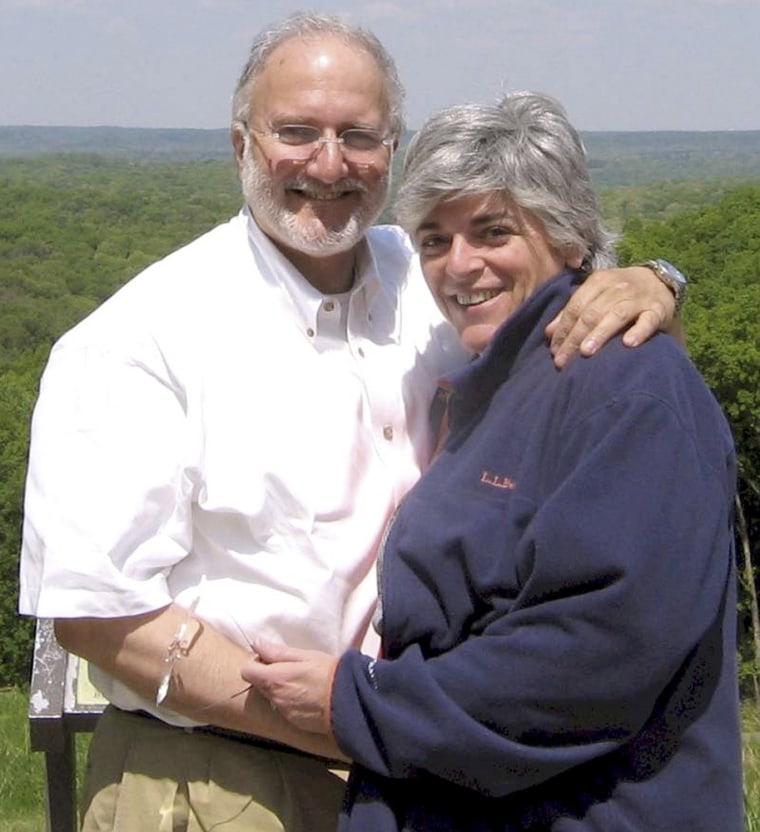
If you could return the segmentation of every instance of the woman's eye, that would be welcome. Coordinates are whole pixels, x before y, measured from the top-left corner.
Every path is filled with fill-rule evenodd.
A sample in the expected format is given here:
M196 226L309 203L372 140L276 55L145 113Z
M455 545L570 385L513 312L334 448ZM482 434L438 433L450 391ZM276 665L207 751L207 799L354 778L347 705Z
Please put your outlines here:
M512 230L503 226L493 226L485 229L483 235L485 239L494 242L500 242L505 240L513 234Z
M434 254L444 250L447 245L447 239L441 236L429 236L421 239L418 243L419 250L423 253L428 254Z

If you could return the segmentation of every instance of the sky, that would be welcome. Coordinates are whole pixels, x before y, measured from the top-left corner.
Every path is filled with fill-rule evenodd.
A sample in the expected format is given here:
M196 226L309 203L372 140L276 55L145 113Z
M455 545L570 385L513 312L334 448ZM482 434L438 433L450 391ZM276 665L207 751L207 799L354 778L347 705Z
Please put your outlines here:
M320 0L180 0L0 0L0 125L45 125L219 128L228 126L231 95L253 35L263 26L301 8L343 15L376 33L394 57L407 90L407 122L414 130L435 110L464 101L491 102L508 90L533 89L551 93L565 105L574 124L581 130L760 130L760 0Z

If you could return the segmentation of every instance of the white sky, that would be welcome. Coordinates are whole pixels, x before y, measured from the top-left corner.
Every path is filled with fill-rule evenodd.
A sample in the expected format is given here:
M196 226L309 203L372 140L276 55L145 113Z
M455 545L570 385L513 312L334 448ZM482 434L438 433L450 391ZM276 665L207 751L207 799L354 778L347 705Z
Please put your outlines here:
M252 36L261 26L300 8L344 14L375 32L395 57L407 89L408 122L414 129L435 109L465 101L490 101L508 89L541 89L563 101L577 127L584 130L760 130L760 0L324 0L312 3L287 0L0 0L0 125L100 125L214 128L227 127L230 97Z

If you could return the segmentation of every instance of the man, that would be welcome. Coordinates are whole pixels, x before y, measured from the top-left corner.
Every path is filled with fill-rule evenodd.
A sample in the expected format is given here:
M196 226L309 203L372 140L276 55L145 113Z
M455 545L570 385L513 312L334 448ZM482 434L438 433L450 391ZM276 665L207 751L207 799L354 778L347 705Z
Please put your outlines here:
M293 729L241 680L240 673L256 635L339 653L352 646L374 649L368 627L375 601L374 555L387 519L423 468L432 448L427 414L437 378L465 357L437 312L420 276L410 270L411 247L399 228L370 228L386 198L393 150L400 136L402 92L391 60L375 38L331 18L300 14L259 35L235 93L232 137L247 207L240 215L146 270L56 344L46 370L34 419L22 558L21 612L54 618L60 643L90 660L94 681L112 703L93 737L85 791L84 829L330 830L335 822L343 784L324 760L339 754L328 741ZM641 281L651 290L632 340L650 332L673 306L672 296L647 270L633 271L602 295L593 279L584 290L591 303L592 341L604 341L621 310L642 305L625 284Z

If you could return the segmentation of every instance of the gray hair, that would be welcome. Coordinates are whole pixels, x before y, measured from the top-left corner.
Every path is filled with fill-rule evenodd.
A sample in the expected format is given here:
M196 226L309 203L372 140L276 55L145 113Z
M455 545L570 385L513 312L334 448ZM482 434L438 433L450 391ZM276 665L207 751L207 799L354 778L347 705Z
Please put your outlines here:
M523 91L509 94L497 105L462 105L449 108L431 117L410 143L405 159L403 177L397 196L395 210L399 223L412 235L439 201L477 194L497 192L540 219L553 246L559 251L584 253L583 268L587 270L615 265L614 236L604 227L588 170L585 151L579 135L570 123L563 108L555 99L543 94Z
M404 92L394 60L374 34L350 23L338 16L307 12L297 12L283 20L267 27L256 36L252 44L248 59L242 71L235 90L232 106L233 129L240 124L248 122L251 98L251 89L264 68L269 57L280 45L293 38L317 38L327 36L337 37L350 46L371 56L376 62L385 82L390 135L396 141L404 130Z

